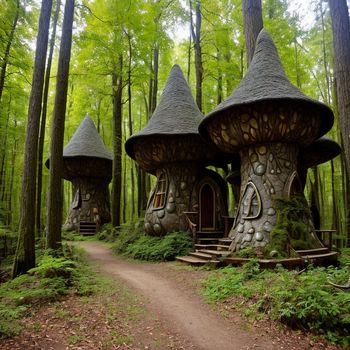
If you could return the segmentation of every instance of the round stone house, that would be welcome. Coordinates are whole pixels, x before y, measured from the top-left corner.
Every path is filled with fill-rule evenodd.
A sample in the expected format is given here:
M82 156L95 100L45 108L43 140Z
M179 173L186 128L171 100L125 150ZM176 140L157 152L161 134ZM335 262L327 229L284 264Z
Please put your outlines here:
M125 144L126 153L133 159L137 161L141 168L157 177L157 182L149 197L145 217L145 230L147 234L161 236L173 231L187 231L188 225L185 212L190 212L195 214L199 230L217 230L223 227L223 216L227 215L227 185L220 176L214 172L204 168L209 164L229 163L230 159L226 159L219 150L205 142L198 133L198 125L204 117L194 101L189 87L179 66L174 65L167 80L166 85L160 99L159 103L147 125L140 131L129 138Z
M241 161L241 180L240 199L236 218L229 235L233 240L231 251L239 250L248 247L262 248L271 242L271 233L277 222L277 213L275 201L280 198L291 198L302 193L302 186L299 174L299 162L306 164L299 151L311 145L333 126L333 112L328 106L305 95L289 81L285 73L275 46L268 32L263 29L258 36L254 55L246 75L230 96L206 116L199 126L199 133L207 140L212 142L223 151L229 153L239 152ZM317 248L323 246L314 233L311 220L306 213L304 220L309 227L308 234L309 248Z

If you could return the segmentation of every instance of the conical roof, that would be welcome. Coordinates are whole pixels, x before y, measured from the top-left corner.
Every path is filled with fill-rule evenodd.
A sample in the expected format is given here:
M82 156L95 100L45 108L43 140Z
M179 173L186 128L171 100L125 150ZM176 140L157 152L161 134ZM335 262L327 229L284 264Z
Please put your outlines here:
M304 148L300 153L299 158L299 162L302 167L306 169L326 162L338 156L341 152L341 148L337 142L333 140L326 136L323 136L315 141L309 146Z
M111 153L105 146L99 134L98 133L94 123L90 116L86 114L86 116L75 132L70 140L63 150L63 158L81 157L85 157L100 158L109 160L113 160L113 157Z
M172 68L159 102L159 103L147 125L137 133L133 135L126 141L125 146L126 151L131 158L135 159L134 144L135 140L143 138L158 136L166 136L195 135L199 138L198 126L203 118L203 114L201 113L194 100L190 89L179 66L176 63Z
M231 111L237 107L250 104L257 104L263 102L270 101L275 104L279 102L288 102L292 106L293 103L299 103L304 104L305 108L316 110L320 113L321 120L321 124L318 136L322 136L332 127L334 118L332 110L326 105L307 96L291 83L286 75L282 65L276 48L269 33L264 29L262 29L257 39L254 55L248 70L245 76L230 96L207 115L199 127L199 131L204 137L206 134L206 125L210 119L229 110ZM307 112L304 117L307 117Z

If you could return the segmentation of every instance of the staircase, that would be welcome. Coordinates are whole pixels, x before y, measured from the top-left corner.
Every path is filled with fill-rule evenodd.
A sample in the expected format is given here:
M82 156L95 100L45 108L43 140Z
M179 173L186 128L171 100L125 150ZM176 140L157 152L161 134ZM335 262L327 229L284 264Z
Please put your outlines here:
M176 257L176 260L194 266L206 266L204 265L215 267L220 263L220 258L226 256L230 254L229 249L232 240L227 238L223 238L223 232L219 231L210 232L206 232L197 232L197 237L195 245L195 251L190 253L188 256L182 256Z
M315 264L313 265L321 266L325 266L337 263L337 259L338 253L334 251L332 251L327 247L323 247L321 248L305 250L297 250L295 251L305 262Z
M312 264L315 266L326 266L334 264L335 266L337 263L337 259L338 253L333 251L326 247L321 248L304 250L294 250L294 257L279 259L269 259L263 258L259 259L259 263L262 268L275 268L277 264L281 264L283 266L288 269L299 267L305 267L310 264ZM224 260L224 264L227 265L239 266L249 261L249 258L241 258L232 256L228 257Z
M79 233L84 236L96 235L96 230L97 229L96 224L95 222L84 221L80 221L79 229Z

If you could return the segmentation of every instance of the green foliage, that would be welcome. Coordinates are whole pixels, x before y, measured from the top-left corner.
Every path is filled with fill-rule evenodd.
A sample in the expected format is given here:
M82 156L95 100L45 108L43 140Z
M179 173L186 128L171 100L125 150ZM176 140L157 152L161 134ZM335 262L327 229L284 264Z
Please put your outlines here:
M7 337L15 335L19 333L21 329L18 321L32 306L36 306L49 301L53 301L68 293L70 289L79 295L88 295L95 291L94 275L87 265L82 253L78 249L67 246L63 246L62 250L54 257L51 251L46 252L41 258L37 266L29 271L28 274L21 275L14 279L0 285L0 337Z
M336 268L332 267L311 269L301 274L296 271L288 271L279 266L275 271L261 270L255 260L241 268L228 267L221 270L203 282L204 286L203 294L212 302L224 300L230 298L231 303L239 303L240 308L244 308L246 314L256 318L263 314L274 320L278 320L290 326L309 330L317 334L321 334L331 341L346 345L350 345L350 337L348 331L350 324L350 294L330 286L328 281L343 284L348 280L349 274L348 268Z
M235 256L242 258L252 258L256 257L256 249L253 247L250 246L245 248L238 250L240 251L235 252Z
M175 257L179 255L186 255L191 250L193 242L188 233L182 232L174 232L162 237L153 237L144 234L143 229L142 220L140 222L125 224L118 228L114 228L110 225L104 225L98 237L103 239L109 242L113 241L113 250L118 254L122 254L137 259L155 261L163 261L174 260Z
M144 235L143 226L141 223L126 223L117 228L116 237L113 244L113 250L118 254L126 253L125 252L128 246L136 241ZM108 237L113 236L114 238L115 233L110 233L112 234L107 234Z
M338 260L340 264L340 266L349 268L350 270L350 248L343 248L339 257L338 256Z
M97 234L97 238L100 240L108 242L114 242L123 230L122 228L117 228L113 227L111 223L109 223L103 225Z
M283 198L275 198L274 203L277 213L277 220L276 224L271 232L271 239L264 250L264 255L268 257L271 251L277 251L280 258L289 256L289 247L293 247L295 249L305 249L312 248L310 240L309 228L307 223L311 216L310 211L307 205L305 198L297 196L294 196L289 199Z
M88 241L97 239L94 237L96 236L83 236L74 231L72 231L62 230L62 240L69 241Z
M153 237L145 235L141 237L136 241L128 246L125 252L125 254L132 257L136 259L155 261L165 261L174 260L176 256L181 255L187 255L192 248L192 239L187 232L174 232L170 233L163 237Z

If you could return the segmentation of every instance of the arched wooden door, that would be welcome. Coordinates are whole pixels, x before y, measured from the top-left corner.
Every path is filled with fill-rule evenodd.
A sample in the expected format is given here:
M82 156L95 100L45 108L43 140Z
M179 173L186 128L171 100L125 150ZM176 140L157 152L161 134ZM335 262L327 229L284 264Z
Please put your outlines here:
M200 220L200 230L203 231L215 230L216 225L215 224L215 192L213 188L210 184L206 183L201 186L199 194Z

